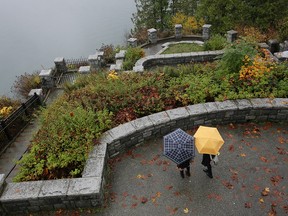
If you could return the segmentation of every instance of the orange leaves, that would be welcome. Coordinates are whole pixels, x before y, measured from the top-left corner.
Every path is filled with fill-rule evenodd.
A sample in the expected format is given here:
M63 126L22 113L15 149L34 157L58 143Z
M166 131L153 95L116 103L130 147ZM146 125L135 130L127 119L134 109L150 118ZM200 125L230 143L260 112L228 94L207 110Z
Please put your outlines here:
M232 145L228 145L230 146L228 148L229 152L234 152L234 145L230 144Z
M244 64L241 68L239 72L239 76L241 80L256 80L262 77L267 73L268 73L275 68L275 62L272 61L268 53L264 52L262 53L266 56L263 57L258 54L252 59L250 59L250 57L246 55L243 60Z
M214 199L218 201L222 201L222 197L220 195L213 193L209 194L208 197L210 199Z
M233 189L235 187L228 181L224 181L226 180L222 181L222 184L229 189Z
M276 147L278 152L278 154L283 155L288 154L287 152L284 148Z
M174 215L178 210L178 207L173 208L169 206L166 207L167 209L170 213L170 215Z
M170 190L174 187L172 185L168 185L164 188L166 188L166 190Z
M142 197L141 199L141 203L145 204L148 200L146 197Z
M268 162L268 159L266 157L262 156L261 155L260 160L266 163Z
M252 207L252 203L248 202L245 203L245 208L251 208Z
M271 181L274 186L277 186L279 183L283 178L282 176L278 175L276 176L274 176L270 178Z
M288 142L284 137L278 137L278 141L280 144L284 144Z
M267 186L266 188L262 190L261 195L264 196L268 196L270 192L270 190Z

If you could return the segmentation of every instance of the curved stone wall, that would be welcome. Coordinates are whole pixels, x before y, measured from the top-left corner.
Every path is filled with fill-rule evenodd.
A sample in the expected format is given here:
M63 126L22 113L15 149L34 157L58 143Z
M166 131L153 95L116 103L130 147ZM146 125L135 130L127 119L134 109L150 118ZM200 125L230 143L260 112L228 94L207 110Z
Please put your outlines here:
M0 174L0 215L5 215L7 212L12 213L25 213L43 210L55 210L60 208L65 209L91 207L100 206L103 202L103 198L106 175L106 165L107 159L125 151L131 147L143 144L145 141L155 137L160 137L178 128L185 130L201 125L213 125L235 123L242 123L250 121L257 121L288 122L288 98L262 99L257 98L219 102L213 102L188 106L156 113L118 126L104 133L98 145L94 149L91 153L87 162L81 178L15 183L5 183L4 176Z

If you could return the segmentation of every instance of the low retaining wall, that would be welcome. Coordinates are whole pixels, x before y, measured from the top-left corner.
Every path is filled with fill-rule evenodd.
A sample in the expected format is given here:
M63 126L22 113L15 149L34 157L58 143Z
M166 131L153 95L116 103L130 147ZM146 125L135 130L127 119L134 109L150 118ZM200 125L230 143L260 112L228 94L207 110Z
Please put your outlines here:
M188 106L156 113L121 125L108 131L103 134L99 145L97 145L91 153L87 162L81 178L15 183L10 183L6 184L4 176L0 174L0 194L3 189L0 199L0 215L4 215L7 213L25 213L43 210L69 209L74 208L93 207L100 206L103 202L104 187L105 183L107 159L125 151L133 146L143 144L145 141L155 137L160 137L178 128L185 130L201 125L211 125L235 123L242 123L250 121L257 121L288 122L288 98L266 99L249 99L219 102L213 102Z
M224 52L223 50L219 50L215 51L208 51L194 52L186 53L168 54L164 54L150 55L146 57L140 59L136 62L134 68L133 66L133 71L138 72L143 72L144 70L155 66L172 65L182 64L194 62L202 62L213 61L220 56L222 56Z

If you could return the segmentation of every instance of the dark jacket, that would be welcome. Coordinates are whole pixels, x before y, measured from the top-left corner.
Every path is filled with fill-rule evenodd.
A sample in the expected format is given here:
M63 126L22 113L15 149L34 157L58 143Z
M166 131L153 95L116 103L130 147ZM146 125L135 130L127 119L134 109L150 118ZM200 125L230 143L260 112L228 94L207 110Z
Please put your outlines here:
M203 154L203 156L201 164L205 166L208 166L209 165L211 161L210 156L209 154ZM215 155L211 155L213 159L215 156Z
M185 161L180 164L177 165L178 168L182 169L186 168L190 166L190 163L191 159L189 159Z

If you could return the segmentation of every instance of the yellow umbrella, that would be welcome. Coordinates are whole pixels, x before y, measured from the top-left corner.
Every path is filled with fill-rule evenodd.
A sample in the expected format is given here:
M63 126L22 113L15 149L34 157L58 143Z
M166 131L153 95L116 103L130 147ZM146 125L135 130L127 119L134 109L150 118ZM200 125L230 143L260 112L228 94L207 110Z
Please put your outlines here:
M210 154L215 155L217 154L224 143L224 141L219 132L217 129L218 128L212 127L200 126L194 135L195 140L195 144L197 149L200 154Z

